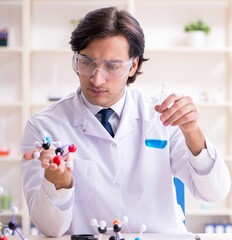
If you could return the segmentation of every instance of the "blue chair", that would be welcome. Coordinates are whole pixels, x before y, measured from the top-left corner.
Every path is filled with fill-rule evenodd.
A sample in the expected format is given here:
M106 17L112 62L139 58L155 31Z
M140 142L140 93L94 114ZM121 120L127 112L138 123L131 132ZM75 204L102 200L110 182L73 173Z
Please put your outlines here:
M182 209L184 214L185 214L185 193L184 186L183 182L179 179L175 177L174 178L174 184L176 188L176 192L177 200L178 204L180 205Z

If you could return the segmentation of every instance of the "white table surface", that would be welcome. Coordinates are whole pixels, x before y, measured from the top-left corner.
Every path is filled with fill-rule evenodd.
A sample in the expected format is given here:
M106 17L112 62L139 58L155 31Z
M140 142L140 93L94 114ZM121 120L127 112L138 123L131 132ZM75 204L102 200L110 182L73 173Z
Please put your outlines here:
M144 233L142 236L142 240L195 240L195 234L154 234ZM232 234L224 233L220 234L197 234L201 239L202 240L232 240ZM133 240L140 235L138 234L122 234L122 237L126 240ZM30 240L51 240L50 238L42 236L28 236L27 239ZM66 235L58 238L51 238L53 239L52 240L71 240L71 236L70 235ZM8 240L21 240L20 236L15 235L13 236L8 236ZM102 240L108 240L110 236L110 235L103 235Z

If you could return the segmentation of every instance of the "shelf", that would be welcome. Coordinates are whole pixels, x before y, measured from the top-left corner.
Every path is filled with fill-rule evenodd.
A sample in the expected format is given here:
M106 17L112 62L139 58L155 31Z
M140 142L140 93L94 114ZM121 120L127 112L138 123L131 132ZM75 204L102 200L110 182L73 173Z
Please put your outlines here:
M182 5L200 6L204 5L209 6L215 5L218 6L229 6L229 0L192 0L188 1L184 0L143 0L141 4L152 4L169 5L173 5L177 6L179 5L184 6Z
M8 6L15 5L13 6L18 5L22 5L22 1L20 0L0 0L0 5L6 5Z
M196 106L203 107L232 107L232 102L228 102L220 101L217 102L217 100L213 101L205 102L199 102L195 103L198 105Z
M17 154L17 156L13 156L9 155L10 156L0 156L0 164L3 163L15 163L13 162L18 163L19 163L21 159Z
M124 0L98 0L97 2L94 0L76 1L78 0L64 0L66 1L60 0L31 0L32 4L36 3L37 4L46 4L50 5L50 4L54 5L55 3L56 5L58 4L66 6L71 5L83 6L82 7L85 5L89 6L94 5L92 6L100 5L98 6L105 5L109 5L109 4L113 6L124 5L126 4L126 1Z
M0 215L2 217L8 217L12 216L12 213L10 209L5 209L7 210L1 210ZM22 216L23 214L23 213L22 209L19 209L18 214L17 212L16 216Z
M194 209L196 210L187 209L186 211L186 215L189 216L232 216L232 210L230 209Z
M23 106L22 102L21 101L18 101L14 102L0 102L0 107L3 108L16 108L14 107L18 108Z
M3 53L7 53L11 54L18 53L22 53L23 52L22 47L0 47L0 54Z
M56 102L57 101L43 101L39 102L35 102L31 104L31 108L43 108L47 106Z
M224 160L229 163L231 162L232 164L232 156L228 155L226 155L225 157L224 155Z
M146 52L158 52L170 54L171 53L197 53L195 54L204 53L232 53L232 48L228 47L205 47L197 48L184 46L170 47L158 47L159 46L152 48L153 47L148 47L146 50Z
M61 53L68 54L73 53L71 49L71 45L70 48L65 47L49 48L35 48L31 49L31 53L33 54L40 53Z

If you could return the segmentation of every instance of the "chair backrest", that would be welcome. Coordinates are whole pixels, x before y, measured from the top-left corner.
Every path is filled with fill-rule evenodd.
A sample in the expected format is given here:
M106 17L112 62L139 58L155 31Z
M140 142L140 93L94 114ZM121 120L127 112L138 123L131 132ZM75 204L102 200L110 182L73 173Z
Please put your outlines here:
M180 205L182 209L184 214L185 214L185 193L184 186L183 182L179 179L175 177L174 178L174 183L176 188L176 192L177 200L178 204Z

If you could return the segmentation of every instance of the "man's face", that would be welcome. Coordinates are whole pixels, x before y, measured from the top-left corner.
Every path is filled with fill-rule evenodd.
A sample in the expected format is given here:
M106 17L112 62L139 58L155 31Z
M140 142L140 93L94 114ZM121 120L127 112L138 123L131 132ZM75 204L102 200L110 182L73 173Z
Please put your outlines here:
M91 65L92 66L97 68L93 72L92 76L88 76L81 74L81 71L79 71L79 76L81 88L85 97L90 103L94 105L98 105L104 107L109 107L120 99L123 95L127 80L129 76L133 76L138 66L138 58L132 59L130 61L128 53L129 51L129 46L127 41L125 37L119 35L117 36L109 37L105 39L98 39L92 40L88 46L79 53L80 57L79 64L81 70L85 73L85 68L89 69ZM88 59L92 60L90 63Z

